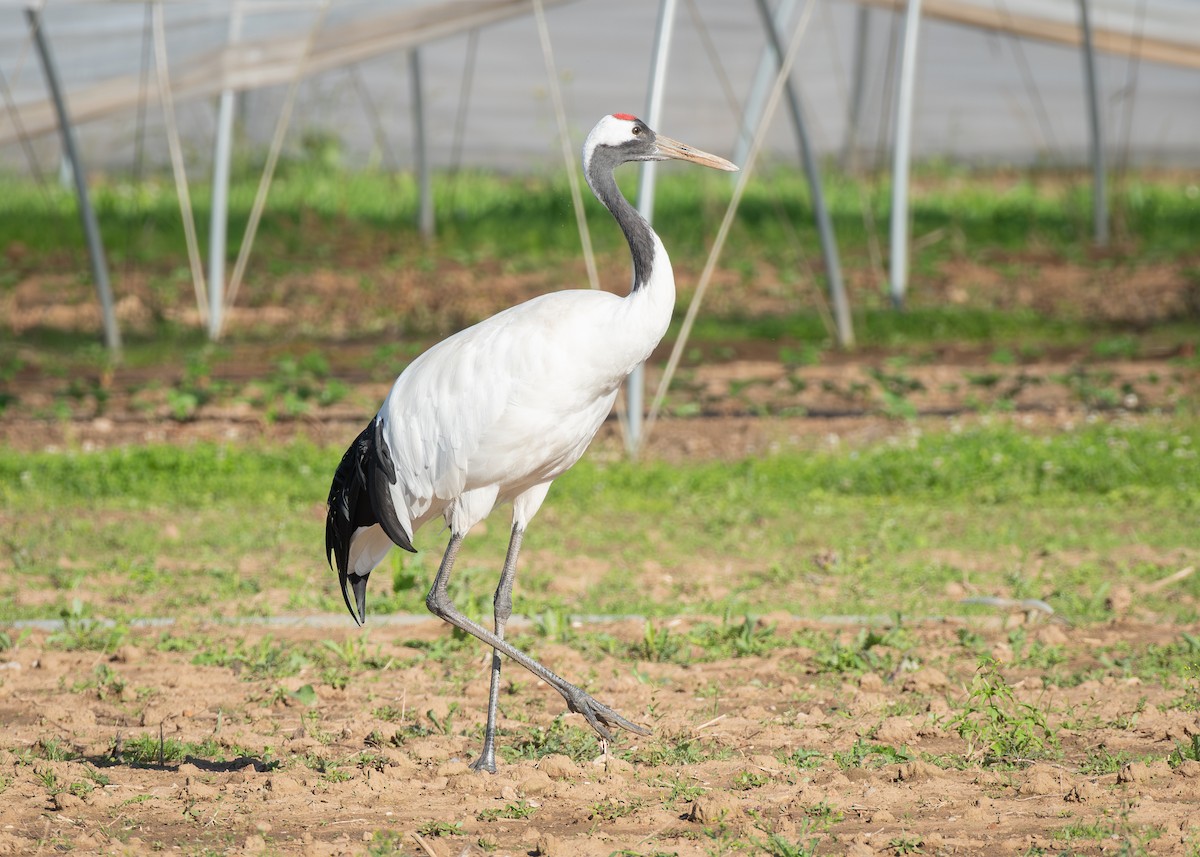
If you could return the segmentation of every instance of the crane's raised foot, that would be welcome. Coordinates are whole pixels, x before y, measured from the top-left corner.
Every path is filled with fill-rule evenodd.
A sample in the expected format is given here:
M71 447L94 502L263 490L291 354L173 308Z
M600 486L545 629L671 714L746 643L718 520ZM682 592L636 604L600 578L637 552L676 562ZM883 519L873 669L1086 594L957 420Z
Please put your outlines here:
M614 740L610 728L620 728L641 735L651 735L650 730L625 718L609 707L599 702L578 687L568 684L562 691L570 711L581 714L601 737L609 741Z

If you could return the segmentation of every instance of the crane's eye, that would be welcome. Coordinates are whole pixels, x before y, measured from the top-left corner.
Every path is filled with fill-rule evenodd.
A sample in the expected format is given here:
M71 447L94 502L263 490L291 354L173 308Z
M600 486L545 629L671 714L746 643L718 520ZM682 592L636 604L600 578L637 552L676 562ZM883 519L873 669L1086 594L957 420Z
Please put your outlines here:
M632 132L635 136L639 136L642 132L643 128L639 125L634 125L632 128Z

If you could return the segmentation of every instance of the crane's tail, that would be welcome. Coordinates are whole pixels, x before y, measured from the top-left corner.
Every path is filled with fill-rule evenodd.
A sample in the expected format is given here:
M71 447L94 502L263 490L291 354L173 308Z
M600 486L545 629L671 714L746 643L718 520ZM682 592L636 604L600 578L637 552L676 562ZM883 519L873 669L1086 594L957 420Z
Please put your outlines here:
M378 524L393 543L410 552L416 552L407 529L396 513L390 489L398 481L393 459L383 433L383 425L378 415L357 437L344 454L334 474L327 502L326 539L326 554L331 568L336 567L343 596L348 610L360 626L365 620L365 595L367 580L374 564L367 568L351 568L350 560L352 543L363 536L363 531ZM351 589L355 596L353 604L350 597Z

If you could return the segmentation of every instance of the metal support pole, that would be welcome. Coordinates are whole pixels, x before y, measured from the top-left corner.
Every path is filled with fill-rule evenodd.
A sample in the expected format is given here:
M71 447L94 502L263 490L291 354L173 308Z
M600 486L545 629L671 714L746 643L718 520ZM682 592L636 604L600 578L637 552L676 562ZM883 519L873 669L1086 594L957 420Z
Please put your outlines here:
M767 97L775 80L778 68L778 55L770 41L762 53L750 93L747 99L733 156L733 163L743 164L753 139L755 130L759 124ZM797 0L781 0L774 14L774 27L780 31L792 19ZM737 173L730 174L730 181L736 183Z
M661 116L663 96L677 4L677 0L661 0L651 67L647 104L644 119L652 128L657 128ZM643 433L644 403L644 367L640 364L628 377L626 383L626 428L625 437L627 452L634 456L639 452ZM649 223L653 219L657 165L653 162L643 162L641 166L637 209Z
M223 327L224 293L228 216L228 195L236 94L232 89L224 89L219 98L214 148L212 186L212 206L210 219L209 274L209 338L215 342L219 338ZM233 45L240 41L243 18L241 2L235 2L231 13L227 44Z
M96 287L101 305L106 345L114 355L121 351L121 343L103 245L96 217L87 189L86 175L75 140L73 126L70 120L48 44L43 34L38 11L33 8L26 8L25 12L43 68L58 118L64 148L70 163Z
M435 226L430 170L427 155L427 143L420 56L419 49L413 48L408 51L414 134L414 149L419 191L418 228L422 238L428 240L434 238Z
M790 113L801 152L802 164L808 180L828 281L835 322L837 343L840 347L847 348L854 346L854 334L840 266L840 258L830 215L824 197L820 171L808 135L801 103L789 75L785 87ZM766 1L757 0L764 28L780 68L784 59L783 47Z
M1080 26L1082 30L1084 74L1088 96L1089 114L1090 152L1093 170L1093 200L1094 242L1099 247L1106 247L1109 242L1109 229L1106 196L1106 171L1100 112L1097 76L1089 12L1089 0L1079 0Z
M842 169L848 172L856 171L858 167L858 152L862 118L862 111L866 77L866 62L868 54L870 29L870 7L861 4L857 9L856 19L852 82L846 129L842 150Z
M908 265L908 200L910 155L919 28L921 11L921 0L909 0L906 15L897 101L897 122L894 148L891 222L890 227L890 296L895 309L903 308L907 283Z

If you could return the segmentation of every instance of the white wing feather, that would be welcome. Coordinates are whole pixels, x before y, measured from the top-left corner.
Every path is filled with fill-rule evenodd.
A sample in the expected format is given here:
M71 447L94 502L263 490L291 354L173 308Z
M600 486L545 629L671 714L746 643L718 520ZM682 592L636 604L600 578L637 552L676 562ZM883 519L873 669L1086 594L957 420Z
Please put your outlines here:
M619 298L606 292L568 291L547 294L505 311L444 340L425 352L399 376L381 409L384 431L400 479L392 494L398 513L408 510L412 532L465 494L464 520L450 523L467 527L486 516L494 502L509 500L528 488L556 477L577 461L611 409L620 382L635 365L602 319L611 319ZM489 488L483 497L471 498L470 493Z

